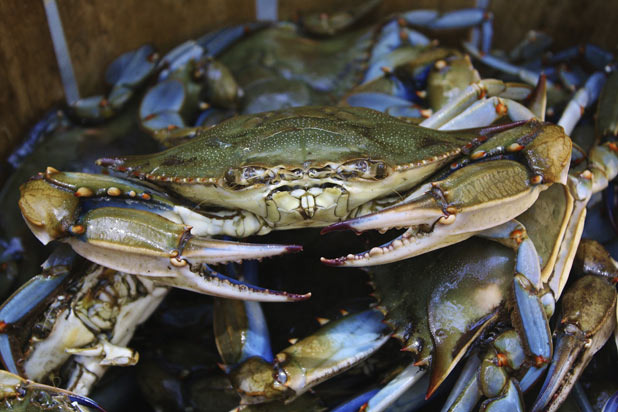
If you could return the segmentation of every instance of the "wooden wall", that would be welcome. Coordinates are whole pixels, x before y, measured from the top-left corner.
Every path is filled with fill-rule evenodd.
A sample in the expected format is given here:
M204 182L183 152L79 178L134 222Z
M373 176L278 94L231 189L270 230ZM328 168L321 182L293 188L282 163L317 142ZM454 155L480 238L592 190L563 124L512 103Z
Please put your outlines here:
M210 30L229 24L251 21L255 18L254 0L83 0L57 0L81 95L86 96L102 91L102 79L105 66L121 53L149 42L162 52L187 39L196 37ZM35 121L47 110L63 101L63 93L43 6L41 0L1 0L0 8L0 159L4 159ZM616 52L618 40L618 7L614 2L605 0L578 1L540 0L493 0L491 8L495 15L495 44L505 48L510 47L530 29L542 29L555 36L559 48L586 40ZM472 5L475 0L384 0L376 15L383 16L395 11L417 8L437 8L443 11ZM279 15L281 19L292 19L301 11L328 11L335 4L353 4L358 0L279 0Z

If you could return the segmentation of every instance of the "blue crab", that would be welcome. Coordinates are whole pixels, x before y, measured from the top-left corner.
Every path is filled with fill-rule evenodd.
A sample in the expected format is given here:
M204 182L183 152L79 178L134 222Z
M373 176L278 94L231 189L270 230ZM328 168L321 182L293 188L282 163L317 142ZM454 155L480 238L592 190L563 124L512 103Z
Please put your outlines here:
M288 228L321 227L367 212L392 207L348 223L335 223L334 228L351 226L361 230L367 227L354 223L370 221L373 227L410 226L407 233L379 249L337 260L326 260L334 264L363 265L387 263L460 241L482 231L499 225L520 214L533 204L539 193L555 182L565 183L571 147L570 140L555 126L532 121L497 128L463 132L434 132L364 108L302 108L238 117L203 131L197 139L152 156L99 159L99 163L147 182L102 175L63 173L51 168L22 186L19 207L33 232L44 244L54 239L66 240L79 253L95 262L121 271L155 277L160 282L222 296L250 299L293 300L308 297L259 291L209 274L198 274L201 264L270 256L300 249L296 246L236 244L204 237L218 235L242 237ZM454 162L454 171L440 175L431 184L422 181ZM187 200L178 201L150 184L154 183ZM524 163L498 158L508 153L519 155ZM497 159L488 162L473 161L488 155ZM400 201L399 193L411 192Z

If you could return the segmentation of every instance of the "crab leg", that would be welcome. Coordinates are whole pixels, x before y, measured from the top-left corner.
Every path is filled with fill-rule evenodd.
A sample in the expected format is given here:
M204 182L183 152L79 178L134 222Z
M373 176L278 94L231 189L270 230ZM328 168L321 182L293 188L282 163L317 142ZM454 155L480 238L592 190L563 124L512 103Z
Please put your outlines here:
M455 384L443 406L442 412L463 411L471 410L481 398L481 391L479 387L479 382L478 375L481 362L481 358L479 355L478 350L474 350L469 356Z
M438 128L440 130L455 130L487 126L508 115L509 119L513 122L535 119L536 115L523 105L511 99L501 99L496 96L481 100L473 104L453 119L447 122Z
M429 118L420 123L421 126L431 128L438 129L450 120L454 118L474 103L486 96L490 97L495 96L518 100L522 100L529 96L532 89L529 86L517 83L505 83L500 80L492 79L484 79L469 86L456 97Z
M482 53L476 46L468 42L464 42L463 46L470 55L491 67L511 75L518 76L523 81L532 85L537 84L540 77L541 73L517 66L489 54ZM550 82L547 87L554 87Z
M267 257L300 250L299 246L247 244L216 240L194 235L191 227L183 223L170 199L149 187L127 180L104 176L75 173L62 173L49 168L45 173L21 186L22 195L19 202L23 216L35 235L45 244L54 239L60 239L70 244L76 252L96 263L124 272L146 276L155 277L157 283L196 291L217 296L251 300L288 301L306 299L310 295L298 295L268 290L245 284L212 271L206 264Z
M606 81L605 73L600 72L596 72L589 77L584 86L575 93L574 97L570 100L559 121L558 124L564 128L566 134L571 134L575 126L581 117L585 108L589 106L596 101Z
M509 371L515 371L527 368L526 355L519 334L512 329L504 332L495 339L486 353L482 358L476 352L471 355L447 400L442 411L471 411L483 395L489 399L482 403L482 410L497 411L507 410L524 411L524 406L520 394L528 388L522 384L517 384L509 377ZM547 365L539 369L544 372ZM529 369L537 369L533 367Z
M80 118L99 121L111 117L120 111L130 99L138 88L146 81L155 70L159 57L151 45L145 45L135 50L125 53L112 62L106 70L105 81L113 87L106 96L98 95L78 100L70 106Z
M366 412L380 412L384 410L392 404L414 386L418 384L423 388L419 389L422 391L427 387L428 380L426 378L423 386L419 383L426 375L426 369L410 364L369 400L365 409L362 409Z
M293 399L325 380L350 368L371 355L389 339L389 329L382 321L384 316L376 310L367 310L329 323L310 336L285 349L276 355L273 364L258 357L249 358L230 373L230 378L240 394L243 404L258 403L276 399Z
M616 320L614 316L616 309L616 292L615 287L597 276L587 275L578 280L562 297L563 316L560 323L555 353L545 382L535 403L532 407L532 411L546 410L551 411L555 410L567 396L577 379L594 355L608 340L616 326Z

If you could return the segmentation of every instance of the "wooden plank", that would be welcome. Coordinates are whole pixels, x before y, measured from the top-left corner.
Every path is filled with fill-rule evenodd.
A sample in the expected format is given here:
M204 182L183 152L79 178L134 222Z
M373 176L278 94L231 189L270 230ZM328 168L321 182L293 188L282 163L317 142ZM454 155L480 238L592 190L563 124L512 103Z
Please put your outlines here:
M188 39L196 38L214 29L228 25L252 21L255 16L255 6L253 0L206 1L202 0L166 0L145 2L137 0L61 0L58 4L78 80L82 97L102 92L102 81L105 67L119 55L147 43L152 43L160 52L165 52Z
M3 0L0 5L0 77L0 159L5 159L11 150L22 138L27 129L53 105L62 99L63 93L52 45L45 21L44 9L41 1Z

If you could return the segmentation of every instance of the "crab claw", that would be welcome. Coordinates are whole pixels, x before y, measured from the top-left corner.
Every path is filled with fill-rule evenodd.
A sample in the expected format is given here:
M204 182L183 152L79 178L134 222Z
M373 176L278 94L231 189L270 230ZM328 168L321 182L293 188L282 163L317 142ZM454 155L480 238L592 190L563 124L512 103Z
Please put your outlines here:
M423 194L403 203L372 214L366 215L327 227L323 232L348 229L360 232L371 229L385 229L404 226L410 228L394 240L365 252L334 259L321 259L324 263L336 266L368 266L388 263L415 256L462 241L481 231L498 225L523 212L533 204L542 188L538 185L529 184L528 172L524 166L516 162L508 160L497 160L490 162L472 164L456 171L445 179L426 186L428 190ZM485 187L484 193L479 192Z
M154 191L148 186L143 186L127 180L95 175L62 173L49 168L45 175L40 175L21 186L19 205L27 224L40 241L45 244L55 239L65 241L80 255L100 265L131 274L154 277L157 283L221 297L262 301L293 301L309 298L309 294L295 294L268 290L240 282L212 271L207 265L247 259L258 259L302 250L298 245L254 244L217 240L192 234L192 226L185 224L170 200Z
M563 314L555 350L548 374L541 390L531 410L536 411L547 410L551 411L557 409L568 395L571 389L593 356L604 344L609 338L616 326L615 312L616 308L616 291L613 285L598 277L591 275L586 275L578 280L564 295L562 300Z
M571 143L560 127L530 121L520 129L511 129L505 132L512 136L521 134L531 141L524 148L516 139L517 145L513 145L526 158L527 164L504 159L472 163L457 169L445 178L422 186L400 203L377 212L334 224L323 229L322 233L348 229L360 232L372 229L384 230L396 227L408 227L407 231L392 241L364 252L333 259L321 259L324 263L336 266L368 266L388 263L412 257L462 241L482 231L502 224L514 218L532 206L540 193L555 182L565 183L571 151ZM498 149L488 142L487 151L477 148L470 158L482 158ZM509 135L497 135L498 142Z

